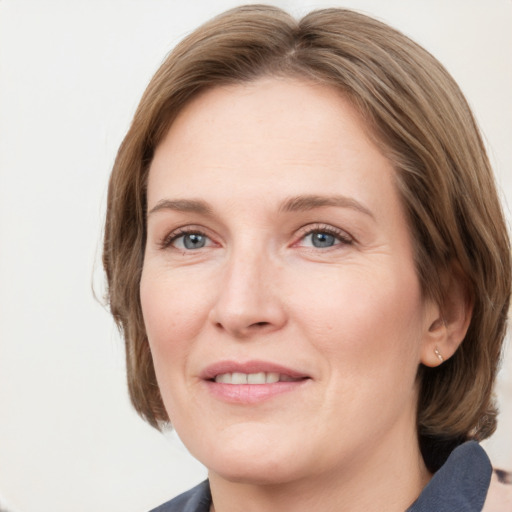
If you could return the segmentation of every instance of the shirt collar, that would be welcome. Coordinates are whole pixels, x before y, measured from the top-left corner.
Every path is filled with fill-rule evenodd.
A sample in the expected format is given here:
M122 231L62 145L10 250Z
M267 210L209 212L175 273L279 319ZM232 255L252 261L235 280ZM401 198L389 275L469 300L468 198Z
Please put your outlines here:
M406 512L480 512L485 501L492 474L492 467L487 455L477 442L469 441L459 446L452 452L443 466L433 476L418 498Z

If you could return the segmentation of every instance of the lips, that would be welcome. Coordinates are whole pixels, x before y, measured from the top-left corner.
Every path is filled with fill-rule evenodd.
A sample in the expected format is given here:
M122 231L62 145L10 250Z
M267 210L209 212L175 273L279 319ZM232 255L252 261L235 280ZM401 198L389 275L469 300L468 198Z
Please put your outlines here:
M215 377L215 382L235 385L252 384L258 385L267 384L272 384L278 382L292 382L302 379L298 378L295 379L285 374L280 374L276 372L264 372L250 373L248 374L240 372L235 372L231 373L226 373L220 374Z
M253 361L245 363L240 363L228 361L223 361L207 367L202 373L201 377L212 396L225 402L236 404L255 404L283 394L301 389L306 383L310 381L311 377L299 371L272 363L260 361Z
M202 379L224 383L235 384L269 384L279 382L291 382L310 378L309 376L297 370L289 368L269 362L259 361L251 361L243 363L228 361L224 361L208 366L200 375Z

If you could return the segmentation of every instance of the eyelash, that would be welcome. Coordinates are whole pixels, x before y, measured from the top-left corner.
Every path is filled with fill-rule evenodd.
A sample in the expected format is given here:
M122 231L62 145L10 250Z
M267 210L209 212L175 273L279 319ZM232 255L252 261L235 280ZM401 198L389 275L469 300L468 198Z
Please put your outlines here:
M343 245L351 245L354 241L352 237L346 232L338 228L329 225L323 224L312 225L314 226L309 225L303 228L304 230L300 235L299 241L303 240L308 236L317 233L327 234L332 236Z
M313 226L309 225L301 229L299 241L303 241L306 237L316 233L321 233L331 235L342 245L351 245L354 241L345 231L326 224L317 224ZM163 238L159 244L161 249L169 249L175 241L184 236L193 234L202 236L207 238L211 238L202 229L193 227L188 227L186 228L180 228L172 232ZM295 245L299 242L296 242L292 245ZM327 247L323 249L328 249L331 247Z
M186 235L190 235L194 234L202 236L209 238L207 234L202 230L198 228L191 227L187 228L180 228L172 232L163 238L159 244L161 249L167 249L172 246L173 243L180 238Z

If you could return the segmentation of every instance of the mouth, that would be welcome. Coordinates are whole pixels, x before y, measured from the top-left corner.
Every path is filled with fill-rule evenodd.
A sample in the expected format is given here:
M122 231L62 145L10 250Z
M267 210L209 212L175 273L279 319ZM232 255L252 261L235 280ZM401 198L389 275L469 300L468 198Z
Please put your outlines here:
M225 361L221 361L208 366L201 372L200 377L204 380L220 383L237 385L250 384L260 385L281 382L294 382L310 378L310 376L298 370L271 362L254 360L245 362Z
M299 377L295 378L285 374L281 374L277 372L264 372L250 373L235 372L231 373L224 373L216 375L212 381L219 383L235 385L253 384L256 385L271 384L279 382L297 382L305 379L308 377Z
M201 377L214 397L225 402L241 404L253 404L268 400L279 395L300 389L313 378L299 371L269 362L257 361L252 361L244 363L228 361L223 361L207 367L202 373Z

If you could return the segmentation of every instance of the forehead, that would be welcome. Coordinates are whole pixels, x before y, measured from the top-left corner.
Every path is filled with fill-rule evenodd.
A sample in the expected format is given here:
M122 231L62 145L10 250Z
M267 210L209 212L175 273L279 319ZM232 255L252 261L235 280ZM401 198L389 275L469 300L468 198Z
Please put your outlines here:
M153 192L160 191L163 180L179 187L185 184L189 191L206 182L217 181L229 173L232 184L242 187L245 182L253 186L286 181L286 186L293 188L293 181L310 176L312 186L322 189L333 184L333 180L342 173L347 179L349 170L353 181L374 181L377 173L392 173L392 166L371 140L366 126L355 108L340 92L328 86L292 79L265 78L249 83L218 87L206 91L186 105L174 121L167 134L157 148L150 169L148 196L149 203Z
M348 97L333 87L303 79L287 77L262 77L254 81L215 87L204 91L194 98L181 109L160 146L169 138L184 139L207 133L222 127L223 134L229 133L233 142L253 136L253 144L263 143L268 145L270 140L268 127L272 127L272 135L281 134L276 143L283 142L287 135L294 135L285 141L290 142L299 135L302 142L309 141L316 142L323 137L327 142L331 139L328 135L334 126L327 124L335 116L343 122L337 125L338 134L344 122L350 132L358 131L358 135L371 140L370 131Z

